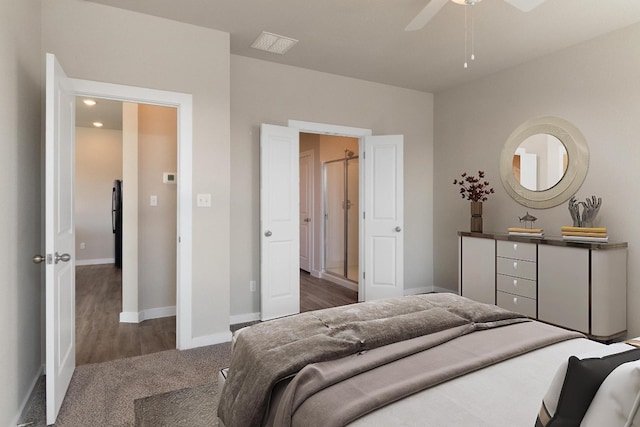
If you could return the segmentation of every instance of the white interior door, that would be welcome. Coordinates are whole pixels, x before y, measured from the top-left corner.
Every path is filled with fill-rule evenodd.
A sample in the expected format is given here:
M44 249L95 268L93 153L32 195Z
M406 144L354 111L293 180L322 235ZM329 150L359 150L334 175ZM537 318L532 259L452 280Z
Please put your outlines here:
M404 294L403 275L403 237L404 233L403 224L403 135L392 135L390 136L367 136L364 140L364 159L360 159L364 166L364 257L363 269L365 300L370 300L400 296Z
M299 164L299 170L300 182L299 187L300 199L299 203L300 207L299 213L300 243L300 269L310 272L312 267L313 223L313 158L313 151L308 151L300 153Z
M47 424L54 424L75 368L75 243L73 210L74 206L74 148L75 96L70 82L53 54L46 54L46 97L45 200L46 305L46 388Z
M266 320L287 315L298 313L300 305L299 274L299 164L299 131L292 128L262 124L260 140L260 207L261 265L260 270L261 288L261 319Z

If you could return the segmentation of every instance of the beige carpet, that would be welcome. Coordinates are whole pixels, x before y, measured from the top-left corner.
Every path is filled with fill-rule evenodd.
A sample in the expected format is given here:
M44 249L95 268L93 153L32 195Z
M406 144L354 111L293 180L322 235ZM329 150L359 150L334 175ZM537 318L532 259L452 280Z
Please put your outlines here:
M72 380L55 425L59 427L72 426L135 426L134 400L173 391L215 383L218 371L229 364L230 343L217 345L182 351L172 350L108 362L80 366L76 368ZM26 415L25 422L33 422L35 426L44 426L44 392L34 401Z
M135 400L135 427L190 427L199 426L218 427L217 408L219 399L217 381L202 385L143 398Z

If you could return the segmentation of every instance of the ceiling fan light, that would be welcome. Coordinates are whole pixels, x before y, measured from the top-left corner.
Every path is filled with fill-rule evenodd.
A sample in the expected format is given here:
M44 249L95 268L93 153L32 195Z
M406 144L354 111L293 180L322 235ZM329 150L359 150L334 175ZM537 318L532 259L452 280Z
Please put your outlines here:
M451 0L452 2L463 5L473 6L480 2L482 0Z

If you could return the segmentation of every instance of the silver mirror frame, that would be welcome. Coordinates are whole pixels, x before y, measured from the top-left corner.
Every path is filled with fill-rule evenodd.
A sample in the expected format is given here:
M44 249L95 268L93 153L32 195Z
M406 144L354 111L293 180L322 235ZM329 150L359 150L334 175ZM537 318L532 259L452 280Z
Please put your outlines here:
M565 202L580 188L587 174L589 163L589 150L583 135L575 126L563 119L551 116L531 119L519 126L509 137L502 151L500 162L500 173L502 184L509 195L517 202L528 207L542 209L553 207ZM525 139L536 134L547 134L552 135L559 139L566 147L568 158L567 168L563 177L554 187L543 191L533 191L522 186L515 178L512 167L515 151Z

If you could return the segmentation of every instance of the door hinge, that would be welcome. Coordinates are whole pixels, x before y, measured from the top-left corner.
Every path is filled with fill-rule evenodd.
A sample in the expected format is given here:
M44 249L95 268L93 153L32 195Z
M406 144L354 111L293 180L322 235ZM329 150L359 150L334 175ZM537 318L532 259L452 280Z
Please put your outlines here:
M362 275L364 280L366 278L366 274L363 270L363 274Z
M366 214L363 210L363 221L366 217Z

